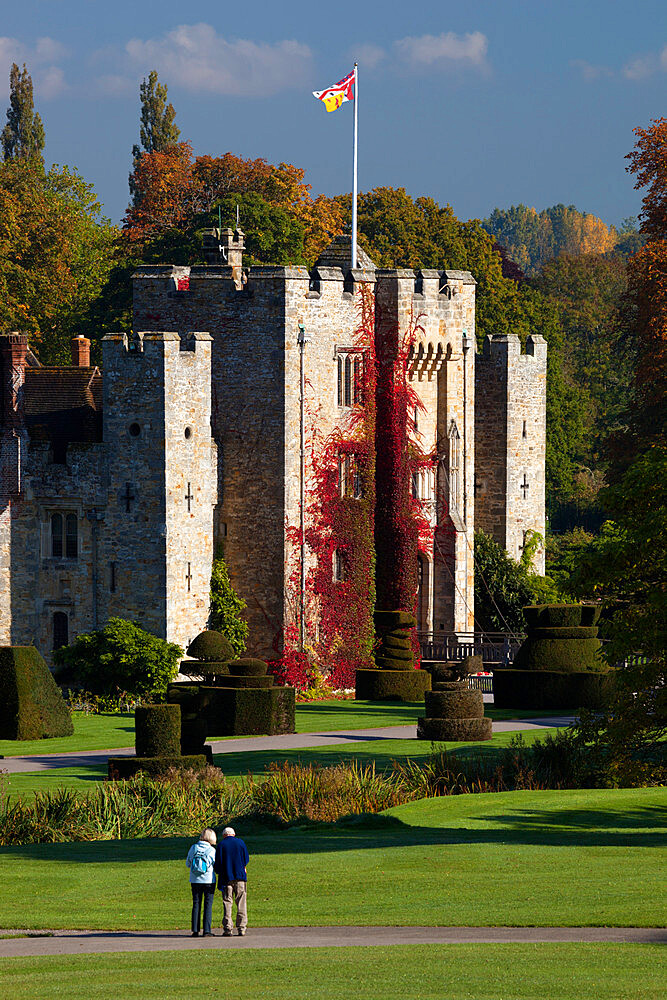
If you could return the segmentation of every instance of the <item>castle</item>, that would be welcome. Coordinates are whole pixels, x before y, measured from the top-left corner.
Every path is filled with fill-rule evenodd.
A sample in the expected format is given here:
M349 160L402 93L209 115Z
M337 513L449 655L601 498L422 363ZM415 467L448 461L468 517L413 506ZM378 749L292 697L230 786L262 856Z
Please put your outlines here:
M104 336L102 369L90 365L90 342L79 336L72 342L72 366L41 367L23 334L0 334L0 644L34 644L49 661L53 650L116 616L139 621L149 631L185 646L207 623L212 559L221 542L234 586L248 603L251 652L275 657L275 641L293 613L285 596L291 527L298 526L303 509L304 467L302 460L304 395L323 435L333 431L356 404L353 374L361 352L353 337L363 288L372 294L375 312L403 329L418 316L418 333L408 361L408 380L422 404L412 434L422 451L437 456L432 466L414 475L411 489L435 524L447 518L449 550L443 560L433 551L420 552L418 623L422 632L468 633L474 631L473 531L481 527L518 559L528 529L545 532L546 344L541 336L529 337L523 354L517 335L489 337L478 354L475 339L475 280L468 271L380 270L362 253L358 269L349 268L349 239L338 237L310 271L302 267L243 267L244 238L240 230L222 230L207 239L203 266L144 266L133 275L134 333ZM543 573L543 553L537 554L536 569Z

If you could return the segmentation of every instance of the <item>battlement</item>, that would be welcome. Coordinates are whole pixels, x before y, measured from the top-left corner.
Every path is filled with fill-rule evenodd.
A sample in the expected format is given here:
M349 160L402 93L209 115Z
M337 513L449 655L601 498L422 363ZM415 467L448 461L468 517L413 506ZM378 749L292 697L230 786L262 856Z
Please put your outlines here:
M182 336L174 331L138 331L132 335L122 332L109 333L102 338L104 361L108 364L114 355L117 356L119 350L129 358L139 359L157 354L167 354L196 353L200 344L212 343L213 339L209 333L197 331L189 331ZM204 350L205 359L210 355L210 350Z
M491 362L496 364L505 362L511 359L529 365L533 363L541 369L545 366L547 354L547 343L541 334L529 335L526 340L525 349L523 351L520 339L517 334L495 334L485 336L482 354L478 356L478 363Z

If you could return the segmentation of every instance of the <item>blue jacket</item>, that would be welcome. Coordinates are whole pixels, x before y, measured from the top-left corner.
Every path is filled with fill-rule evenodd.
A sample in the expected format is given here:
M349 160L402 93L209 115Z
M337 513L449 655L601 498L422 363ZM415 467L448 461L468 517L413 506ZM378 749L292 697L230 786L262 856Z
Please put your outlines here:
M246 866L249 860L248 850L243 840L237 837L228 836L218 842L215 854L215 871L219 874L222 886L235 881L247 881Z
M190 883L207 884L215 883L214 867L216 856L215 848L207 842L201 840L191 846L186 859L186 864L190 871ZM196 854L204 856L207 864L207 870L204 872L197 872L192 870L193 861Z

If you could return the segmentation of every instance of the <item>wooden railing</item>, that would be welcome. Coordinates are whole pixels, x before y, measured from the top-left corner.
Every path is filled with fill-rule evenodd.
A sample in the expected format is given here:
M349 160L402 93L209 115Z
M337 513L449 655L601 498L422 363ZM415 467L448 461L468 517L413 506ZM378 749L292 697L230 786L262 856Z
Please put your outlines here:
M481 655L484 666L489 668L496 664L510 665L524 637L519 634L509 634L487 633L464 635L428 633L419 633L422 660L429 662L458 662L472 655Z

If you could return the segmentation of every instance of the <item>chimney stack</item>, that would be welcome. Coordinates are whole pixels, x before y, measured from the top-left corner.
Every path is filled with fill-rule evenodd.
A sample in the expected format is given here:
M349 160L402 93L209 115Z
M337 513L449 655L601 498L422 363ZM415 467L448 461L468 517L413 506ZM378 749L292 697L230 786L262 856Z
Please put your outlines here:
M90 353L91 341L82 335L79 335L71 340L71 351L72 363L73 367L86 368L90 367Z
M0 334L0 388L1 418L5 431L10 431L18 430L23 427L24 419L24 391L26 360L28 348L28 339L27 335L15 332Z

